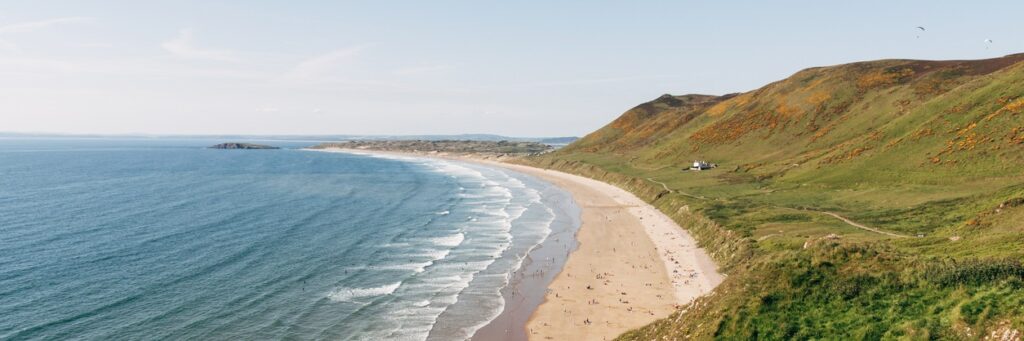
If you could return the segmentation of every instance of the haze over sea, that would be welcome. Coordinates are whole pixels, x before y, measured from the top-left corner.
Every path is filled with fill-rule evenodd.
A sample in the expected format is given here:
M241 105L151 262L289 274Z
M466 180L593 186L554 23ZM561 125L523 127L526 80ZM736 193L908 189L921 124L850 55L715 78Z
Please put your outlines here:
M520 174L463 163L435 160L315 152L292 149L311 143L270 142L289 150L211 150L203 147L224 141L157 139L14 139L0 140L0 339L281 339L464 339L500 312L505 302L499 292L529 252L555 231L571 231L577 225L568 193Z

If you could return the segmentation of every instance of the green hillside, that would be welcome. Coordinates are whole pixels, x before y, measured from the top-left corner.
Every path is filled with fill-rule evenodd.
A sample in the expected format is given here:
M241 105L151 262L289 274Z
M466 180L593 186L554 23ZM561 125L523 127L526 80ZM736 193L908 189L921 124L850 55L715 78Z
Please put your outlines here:
M563 149L525 162L593 177L619 185L650 201L692 232L730 276L715 292L668 318L622 336L626 339L819 339L976 339L1024 331L1024 84L1024 53L994 59L970 61L885 60L806 69L788 78L743 94L664 96L631 109L610 124ZM696 159L719 164L708 171L684 171Z

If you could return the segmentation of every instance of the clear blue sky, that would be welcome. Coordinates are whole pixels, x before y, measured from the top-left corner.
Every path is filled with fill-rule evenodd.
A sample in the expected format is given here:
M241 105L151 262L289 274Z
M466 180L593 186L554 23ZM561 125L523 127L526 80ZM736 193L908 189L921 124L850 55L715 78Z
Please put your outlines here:
M607 123L628 108L664 93L722 94L750 90L808 67L882 58L975 59L1024 52L1024 1L857 1L828 3L821 1L415 1L57 1L35 0L0 3L0 131L101 133L404 134L445 133L493 133L524 136L583 135Z

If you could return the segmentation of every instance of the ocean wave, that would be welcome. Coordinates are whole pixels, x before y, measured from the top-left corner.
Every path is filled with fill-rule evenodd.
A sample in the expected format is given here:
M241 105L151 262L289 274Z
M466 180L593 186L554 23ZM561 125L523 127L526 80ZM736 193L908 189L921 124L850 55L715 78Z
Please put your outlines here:
M382 296L391 294L401 286L401 282L397 282L375 287L365 288L338 288L327 294L327 298L336 302L348 302L360 298L364 298Z
M464 233L459 233L448 236L435 238L431 239L431 242L436 245L440 246L455 247L460 245L464 241L465 237Z
M423 262L407 263L402 264L384 265L374 266L368 267L372 269L383 270L410 270L414 272L419 273L425 271L425 268L430 266L434 264L434 261L427 261Z
M451 250L449 249L445 249L443 250L431 250L423 252L424 255L428 256L434 261L440 260L445 258L450 254Z
M509 187L517 188L521 189L526 187L525 183L518 179L509 177L508 182L512 185Z

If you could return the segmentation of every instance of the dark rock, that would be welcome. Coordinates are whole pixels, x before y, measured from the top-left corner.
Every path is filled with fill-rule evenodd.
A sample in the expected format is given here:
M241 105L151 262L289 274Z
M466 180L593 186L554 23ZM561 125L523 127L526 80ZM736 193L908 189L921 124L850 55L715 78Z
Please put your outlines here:
M215 149L279 149L279 147L264 145L245 143L221 143L208 148Z

